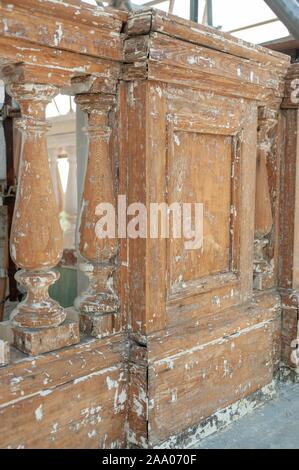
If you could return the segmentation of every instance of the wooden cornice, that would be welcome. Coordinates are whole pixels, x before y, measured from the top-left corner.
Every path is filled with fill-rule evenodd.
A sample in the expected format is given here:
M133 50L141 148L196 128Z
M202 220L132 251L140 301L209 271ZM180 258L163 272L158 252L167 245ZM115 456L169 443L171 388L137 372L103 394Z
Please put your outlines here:
M48 0L17 0L7 1L0 0L0 37L15 39L21 44L22 40L38 46L44 46L109 60L122 61L123 57L123 36L120 32L127 17L126 13L109 10L99 7L93 7L77 0L66 1Z
M202 25L196 24L158 10L147 9L130 15L126 31L128 36L125 42L125 54L124 80L151 80L188 86L194 88L218 92L220 91L225 95L257 100L262 102L281 101L284 94L284 81L290 62L290 58L280 53L274 52L257 45L249 44L230 35Z
M276 51L269 50L262 46L252 44L237 38L229 34L204 25L191 22L187 20L164 12L156 9L144 9L130 14L126 28L128 36L135 36L146 35L152 32L161 33L184 41L196 45L202 46L242 58L274 66L285 68L285 65L291 60L283 54Z
M151 80L188 86L199 89L222 92L226 95L265 102L271 100L281 100L284 95L284 81L290 62L289 56L247 43L220 31L190 22L154 9L146 9L135 12L128 17L127 13L89 5L77 0L26 0L25 5L23 0L0 0L0 68L23 63L35 73L40 83L50 82L61 88L67 89L75 76L95 76L103 82L103 92L114 93L118 80Z

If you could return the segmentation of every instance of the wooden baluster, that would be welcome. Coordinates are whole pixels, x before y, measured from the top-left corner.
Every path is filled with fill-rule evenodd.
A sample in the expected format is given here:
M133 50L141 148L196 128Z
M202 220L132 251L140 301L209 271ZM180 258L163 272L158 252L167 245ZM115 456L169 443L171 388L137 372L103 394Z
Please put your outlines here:
M21 108L22 117L17 123L23 134L23 145L19 173L17 197L11 234L11 255L16 265L22 269L16 275L17 281L27 289L27 297L13 312L11 316L15 346L24 352L34 355L77 343L79 339L78 326L73 322L65 322L66 314L62 307L48 296L48 288L59 279L59 274L51 269L58 264L62 256L62 234L49 163L45 133L48 126L45 116L46 106L59 91L53 86L47 85L14 83L9 85L9 92L18 102Z
M96 214L96 208L101 203L111 203L115 208L115 199L112 176L112 167L109 152L109 144L111 132L109 125L109 113L113 107L115 98L112 96L96 94L83 94L77 96L76 102L88 116L88 126L87 131L89 140L88 157L82 206L79 222L78 251L87 262L80 267L89 278L89 287L83 294L76 299L75 306L80 313L80 320L81 330L88 334L99 337L106 336L115 333L116 317L119 311L119 300L113 289L113 274L116 268L115 260L118 253L118 243L116 239L101 239L96 236L96 225L99 219Z

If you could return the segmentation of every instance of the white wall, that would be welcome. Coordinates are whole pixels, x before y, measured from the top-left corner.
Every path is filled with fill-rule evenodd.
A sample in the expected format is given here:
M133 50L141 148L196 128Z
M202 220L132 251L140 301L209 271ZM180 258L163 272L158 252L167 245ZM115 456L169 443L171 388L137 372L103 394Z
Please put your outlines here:
M0 117L0 182L6 179L6 160L5 145L4 134L2 124L1 115ZM0 114L2 109L5 97L5 93L4 86L0 84Z

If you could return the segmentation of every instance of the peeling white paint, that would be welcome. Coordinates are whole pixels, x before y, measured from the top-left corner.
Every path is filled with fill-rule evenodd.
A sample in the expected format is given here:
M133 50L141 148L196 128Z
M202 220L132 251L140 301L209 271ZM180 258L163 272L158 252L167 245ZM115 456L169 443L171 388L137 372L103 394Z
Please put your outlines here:
M37 421L39 421L39 422L43 420L43 405L41 404L35 411L35 416Z

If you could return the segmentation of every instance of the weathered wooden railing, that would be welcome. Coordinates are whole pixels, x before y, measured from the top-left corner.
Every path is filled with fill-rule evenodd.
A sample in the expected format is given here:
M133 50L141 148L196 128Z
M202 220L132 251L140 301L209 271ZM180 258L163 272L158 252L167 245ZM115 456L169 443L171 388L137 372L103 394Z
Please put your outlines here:
M251 403L273 394L273 380L280 358L281 304L278 286L283 298L283 358L290 368L291 339L298 337L298 240L297 213L298 105L290 102L290 82L298 76L298 65L292 66L287 83L287 94L281 110L289 61L286 56L241 42L229 35L151 10L138 11L128 19L127 14L92 7L75 0L24 0L1 0L0 5L0 71L9 92L20 104L22 116L19 124L24 135L17 201L11 240L12 255L19 268L18 279L27 288L27 299L18 305L11 319L15 346L31 356L56 349L56 353L16 363L0 371L0 418L7 435L0 438L0 446L82 446L86 447L157 446L181 431L187 434L220 409L228 408L224 415L230 419L239 408L230 404L251 395ZM48 286L58 279L54 268L62 257L62 236L46 147L45 105L59 92L73 95L86 118L87 166L79 218L77 248L90 285L75 301L75 310L66 311L48 296ZM204 250L186 250L182 239L129 238L121 242L114 237L101 239L96 234L101 202L116 206L117 193L124 195L127 203L143 203L150 213L151 203L193 202L204 203ZM37 423L42 434L30 432ZM79 346L79 322L84 339ZM129 332L121 331L121 317ZM13 347L13 357L21 358Z

